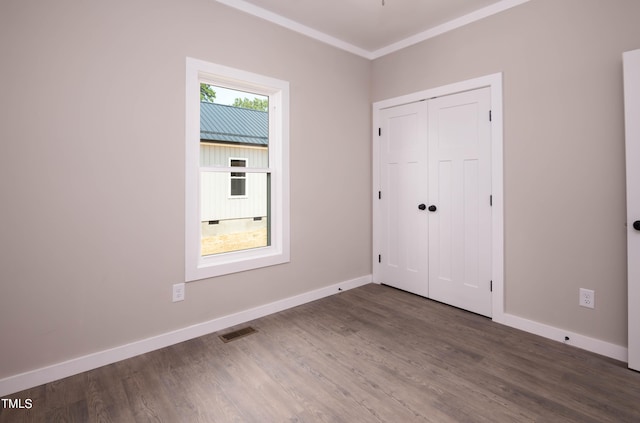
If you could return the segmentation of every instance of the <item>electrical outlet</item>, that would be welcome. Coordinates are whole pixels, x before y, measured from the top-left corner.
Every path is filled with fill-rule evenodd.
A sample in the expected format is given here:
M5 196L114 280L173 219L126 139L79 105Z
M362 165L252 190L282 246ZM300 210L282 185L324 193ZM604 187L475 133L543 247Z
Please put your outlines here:
M593 309L595 306L595 292L592 290L581 288L580 287L579 294L579 305L585 307Z
M183 301L185 298L185 283L179 283L173 285L173 296L172 298L173 302Z

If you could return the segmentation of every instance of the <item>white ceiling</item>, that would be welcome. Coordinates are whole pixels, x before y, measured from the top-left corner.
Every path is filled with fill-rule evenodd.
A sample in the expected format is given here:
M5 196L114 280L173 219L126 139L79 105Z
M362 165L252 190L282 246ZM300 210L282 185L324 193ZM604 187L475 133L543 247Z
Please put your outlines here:
M219 2L267 20L335 46L370 59L376 58L456 28L529 1L530 0L384 0L384 6L381 0L216 0Z

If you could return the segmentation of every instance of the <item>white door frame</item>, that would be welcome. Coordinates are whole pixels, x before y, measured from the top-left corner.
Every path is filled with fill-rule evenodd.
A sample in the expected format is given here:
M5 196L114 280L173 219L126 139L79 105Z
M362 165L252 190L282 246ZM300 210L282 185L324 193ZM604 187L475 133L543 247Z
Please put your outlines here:
M493 201L492 214L492 319L497 322L502 323L504 319L504 213L503 188L503 116L502 73L493 74L455 83L373 103L372 129L373 175L372 197L373 201L373 282L381 283L377 270L378 256L381 247L380 238L381 219L378 198L378 193L380 185L380 153L378 147L378 130L380 122L380 111L387 108L441 96L487 87L491 89L491 111L492 115L491 140L491 157L492 197Z

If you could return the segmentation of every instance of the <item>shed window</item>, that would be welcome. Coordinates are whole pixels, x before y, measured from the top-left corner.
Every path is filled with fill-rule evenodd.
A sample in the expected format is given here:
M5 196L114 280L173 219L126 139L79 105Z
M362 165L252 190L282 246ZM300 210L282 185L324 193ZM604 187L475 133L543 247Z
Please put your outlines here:
M246 172L230 172L230 197L246 197ZM230 167L239 167L244 168L248 167L246 159L230 159Z

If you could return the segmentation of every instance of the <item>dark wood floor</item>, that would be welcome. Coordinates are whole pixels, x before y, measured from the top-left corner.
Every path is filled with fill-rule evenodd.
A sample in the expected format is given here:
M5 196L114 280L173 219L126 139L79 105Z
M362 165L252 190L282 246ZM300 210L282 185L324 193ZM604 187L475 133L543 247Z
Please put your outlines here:
M215 333L7 397L33 400L33 407L28 410L0 409L0 422L261 422L438 422L640 422L640 373L628 370L625 364L565 345L495 324L491 320L384 286L372 284L250 322L258 332L224 344Z

